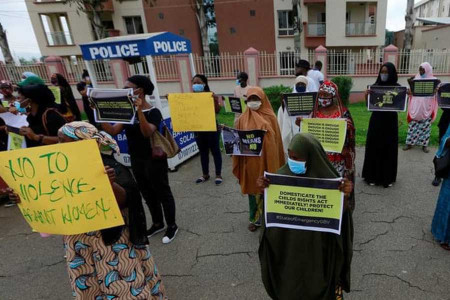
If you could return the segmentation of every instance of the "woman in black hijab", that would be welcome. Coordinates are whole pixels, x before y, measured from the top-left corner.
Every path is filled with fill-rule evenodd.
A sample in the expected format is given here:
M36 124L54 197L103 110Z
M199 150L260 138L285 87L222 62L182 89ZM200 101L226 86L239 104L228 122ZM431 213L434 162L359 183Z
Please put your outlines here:
M61 101L60 110L61 112L69 122L74 121L81 121L81 114L77 104L70 85L64 76L56 73L51 76L51 83L55 86L59 86L61 93Z
M362 176L367 183L371 185L382 185L386 188L391 186L396 181L397 173L398 151L398 112L377 111L372 113L369 124L366 143L365 157ZM381 67L379 74L374 86L399 86L397 72L395 67L392 63L388 62ZM366 99L369 92L368 90L366 93Z

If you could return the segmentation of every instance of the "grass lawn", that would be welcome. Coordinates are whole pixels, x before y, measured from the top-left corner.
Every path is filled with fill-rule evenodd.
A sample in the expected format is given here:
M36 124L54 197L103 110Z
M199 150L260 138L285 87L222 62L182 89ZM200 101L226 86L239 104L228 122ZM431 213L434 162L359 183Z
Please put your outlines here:
M371 113L367 111L365 103L358 103L354 104L350 104L349 107L350 110L355 123L356 133L356 144L360 146L366 145L365 144L369 122ZM399 124L399 144L405 144L408 125L407 120L406 111L398 114ZM432 124L432 130L430 142L430 146L438 146L438 138L439 132L437 124L443 111L439 108L437 120ZM226 113L223 108L222 109L218 116L218 120L219 124L224 124L231 127L233 126L234 118L234 113Z

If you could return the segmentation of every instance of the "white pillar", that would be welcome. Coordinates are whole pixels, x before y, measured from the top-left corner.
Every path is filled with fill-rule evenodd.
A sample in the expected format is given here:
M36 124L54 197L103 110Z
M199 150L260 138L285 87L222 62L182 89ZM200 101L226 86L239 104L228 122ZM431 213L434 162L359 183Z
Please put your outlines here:
M162 106L159 92L156 75L154 68L153 61L152 57L149 54L146 58L149 70L149 74L152 81L153 81L154 87L153 95L156 101L156 105L155 105L160 111L162 108Z
M193 57L193 54L191 53L190 52L189 57L190 67L192 76L194 76L198 73L196 73L195 65Z

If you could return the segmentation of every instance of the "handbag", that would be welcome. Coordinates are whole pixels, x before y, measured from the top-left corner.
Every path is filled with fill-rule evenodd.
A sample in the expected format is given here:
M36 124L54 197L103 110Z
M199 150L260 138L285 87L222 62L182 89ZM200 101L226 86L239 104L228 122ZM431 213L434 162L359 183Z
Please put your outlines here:
M450 151L447 151L444 156L438 157L434 156L433 162L435 170L435 176L441 178L447 178L449 174L450 170Z
M163 121L161 127L162 133L158 130L155 131L150 138L151 142L152 152L152 159L164 159L171 158L177 155L180 151L180 149L174 138L172 134Z

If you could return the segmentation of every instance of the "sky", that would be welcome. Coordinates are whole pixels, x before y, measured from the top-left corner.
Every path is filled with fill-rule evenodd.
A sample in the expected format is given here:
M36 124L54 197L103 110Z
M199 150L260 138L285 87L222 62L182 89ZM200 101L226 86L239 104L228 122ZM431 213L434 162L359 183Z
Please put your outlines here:
M6 30L11 50L15 58L22 57L29 59L34 57L39 58L40 56L40 52L26 8L25 1L34 1L32 0L0 0L0 22ZM388 0L387 19L387 30L397 31L405 28L405 22L404 18L406 10L406 0ZM0 50L0 60L3 60L3 57ZM419 0L414 1L419 2Z

